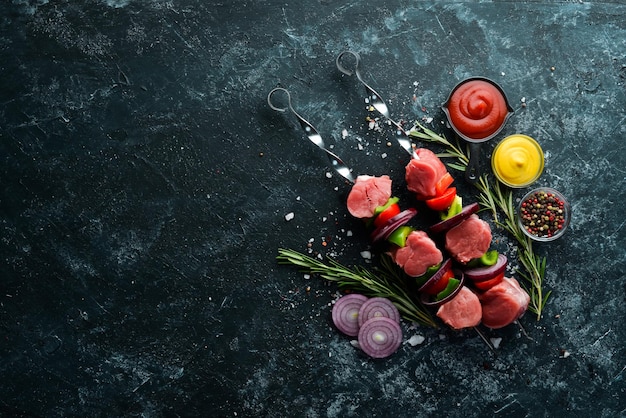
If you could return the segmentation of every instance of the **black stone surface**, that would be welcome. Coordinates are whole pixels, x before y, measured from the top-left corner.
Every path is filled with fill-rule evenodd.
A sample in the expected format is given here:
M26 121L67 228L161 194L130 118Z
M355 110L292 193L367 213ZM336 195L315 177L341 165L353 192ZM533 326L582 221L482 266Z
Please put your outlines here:
M613 417L626 415L625 242L626 6L617 2L484 2L248 1L244 2L133 0L70 1L10 0L0 4L0 414L6 416L304 416L308 417L387 416L550 416ZM361 85L336 71L334 58L346 48L361 53L363 77L388 100L393 117L409 121L432 117L432 129L448 134L439 107L458 80L475 75L492 78L504 88L516 111L500 136L483 147L484 166L497 140L517 131L537 138L545 150L547 168L537 184L555 187L571 199L573 222L565 238L535 248L548 257L546 289L553 291L540 322L528 314L520 320L529 337L516 326L486 333L502 340L494 356L474 333L403 326L405 339L421 334L426 340L416 347L406 344L390 358L373 362L355 349L330 323L330 304L337 296L337 288L274 261L279 246L305 251L310 240L314 251L348 264L368 265L359 253L369 249L367 234L344 208L348 186L331 172L324 154L304 137L292 117L269 110L265 95L277 85L291 90L295 108L312 122L357 174L391 175L396 193L408 202L411 198L403 189L403 168L409 156L393 142L393 132L368 129ZM513 255L512 241L496 231L500 246ZM458 182L464 195L472 196L473 188Z

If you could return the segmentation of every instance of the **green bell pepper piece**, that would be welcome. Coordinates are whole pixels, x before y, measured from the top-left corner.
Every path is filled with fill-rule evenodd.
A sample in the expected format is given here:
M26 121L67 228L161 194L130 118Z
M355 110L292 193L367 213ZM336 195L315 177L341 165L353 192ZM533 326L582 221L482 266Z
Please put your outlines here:
M457 194L454 199L451 205L447 210L443 211L440 212L440 219L443 221L448 219L458 214L462 211L462 198Z
M387 240L391 243L396 245L403 248L406 244L406 240L408 236L414 229L412 227L404 225L398 228L391 233Z
M439 301L445 298L451 294L459 285L460 284L460 280L455 278L450 278L447 285L445 289L438 293L435 298L435 301Z
M497 250L491 250L486 252L480 257L470 260L465 266L472 268L477 267L483 267L490 266L494 265L497 261L499 255Z

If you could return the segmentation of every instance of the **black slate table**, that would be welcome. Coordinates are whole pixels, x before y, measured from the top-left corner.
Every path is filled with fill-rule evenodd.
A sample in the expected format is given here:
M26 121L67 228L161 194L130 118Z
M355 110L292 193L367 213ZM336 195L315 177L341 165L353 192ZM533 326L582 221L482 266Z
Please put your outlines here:
M472 2L342 1L244 2L133 0L8 0L0 5L0 291L0 413L5 416L305 416L309 417L386 416L590 416L626 416L625 242L626 6L617 2ZM502 86L516 111L501 134L482 148L484 170L493 146L507 134L524 133L537 139L545 150L546 167L537 185L554 186L571 200L574 218L565 237L534 248L548 259L544 288L553 292L539 321L529 313L516 325L485 333L500 342L494 355L474 332L416 327L403 321L404 345L386 360L370 360L332 326L329 307L339 294L336 286L276 263L278 247L329 256L347 265L374 265L360 254L371 249L363 225L349 216L344 203L350 187L332 170L322 152L305 138L292 115L271 111L265 97L276 86L288 88L298 111L312 122L357 174L391 175L395 192L409 203L411 197L403 188L403 171L409 157L395 142L392 129L369 130L362 85L337 71L334 58L345 49L360 53L363 77L386 98L396 120L422 121L437 132L450 136L440 105L457 82L469 76L487 76ZM500 245L514 255L514 242L494 227ZM476 191L455 173L460 190L470 202ZM405 342L417 335L425 339L415 347Z

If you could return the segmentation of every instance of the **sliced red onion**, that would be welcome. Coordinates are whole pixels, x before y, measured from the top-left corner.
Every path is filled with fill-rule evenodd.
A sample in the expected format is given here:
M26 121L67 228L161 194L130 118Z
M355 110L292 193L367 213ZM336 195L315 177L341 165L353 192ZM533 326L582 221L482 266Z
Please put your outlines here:
M402 340L402 331L398 322L386 317L374 317L365 322L361 327L358 334L358 340L360 348L369 356L373 358L384 358L389 356L397 350L401 344Z
M452 268L452 260L448 258L441 265L441 266L422 286L418 288L418 291L422 293L430 293L429 290L438 282L442 279L445 274Z
M372 241L375 242L382 240L386 240L389 236L394 231L401 226L405 225L407 222L417 214L417 210L413 208L409 208L401 212L397 215L391 218L384 224L377 228L372 232L371 237Z
M479 282L489 280L495 277L505 271L508 261L506 256L500 253L496 262L494 265L490 266L479 267L466 269L464 271L465 276L470 280L474 282Z
M460 291L464 284L465 280L465 276L463 272L459 270L455 270L455 278L459 279L460 281L459 285L447 296L439 301L433 299L437 296L424 293L420 293L420 301L426 306L433 307L437 307L453 299Z
M332 319L334 324L341 332L349 336L357 336L359 332L359 325L358 316L360 308L368 299L366 296L359 294L348 294L338 299L335 303L332 309Z
M462 208L461 212L454 216L450 218L431 226L429 229L430 232L436 234L448 231L449 230L471 216L473 214L477 212L480 208L478 203L473 203Z
M381 297L373 297L364 302L361 307L358 314L358 322L360 327L368 320L375 317L384 317L389 318L399 323L400 321L400 315L397 308L389 299Z

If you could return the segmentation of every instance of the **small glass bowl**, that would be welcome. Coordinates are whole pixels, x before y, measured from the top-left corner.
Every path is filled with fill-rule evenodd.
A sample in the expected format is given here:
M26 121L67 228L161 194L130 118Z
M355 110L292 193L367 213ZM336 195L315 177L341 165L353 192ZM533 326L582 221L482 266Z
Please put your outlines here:
M523 232L529 237L536 241L545 242L552 241L562 236L568 227L571 219L571 208L569 203L563 195L555 189L548 187L539 187L528 192L521 200L518 206L518 223ZM548 219L538 220L544 216L550 217ZM539 207L533 207L529 205L542 205ZM536 213L532 212L535 209Z

